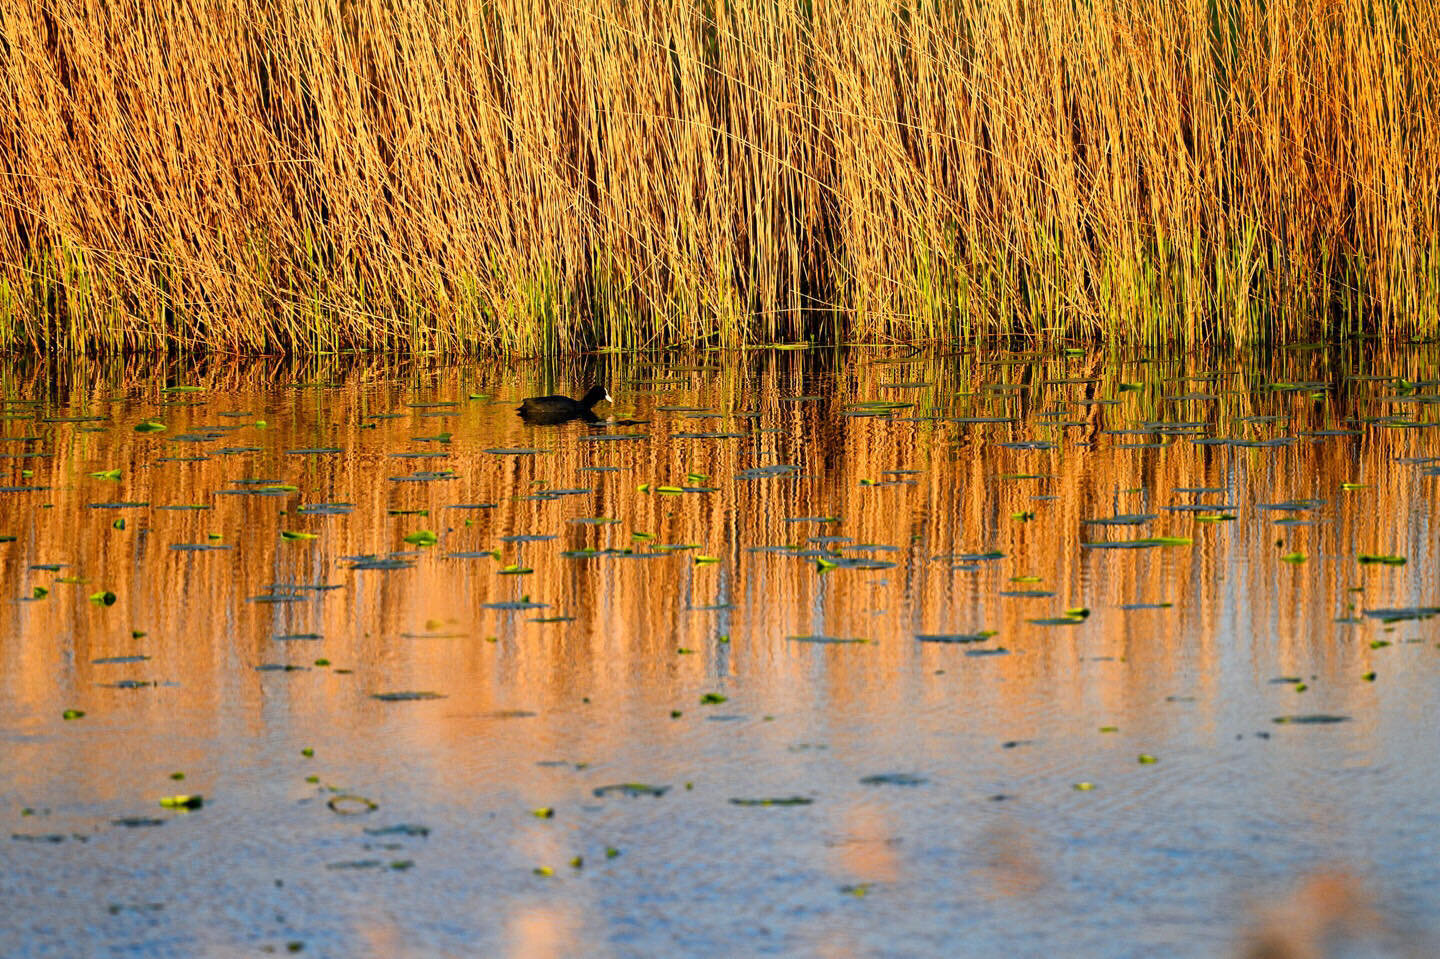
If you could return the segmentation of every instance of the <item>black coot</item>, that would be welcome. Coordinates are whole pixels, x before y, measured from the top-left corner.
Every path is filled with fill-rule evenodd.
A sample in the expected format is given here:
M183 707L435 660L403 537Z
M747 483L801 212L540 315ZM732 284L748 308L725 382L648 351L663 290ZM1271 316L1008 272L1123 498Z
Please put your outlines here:
M590 409L599 403L612 401L604 386L595 385L578 401L562 395L555 395L527 398L516 411L529 422L548 424L559 423L574 419L584 419L592 423L597 419Z

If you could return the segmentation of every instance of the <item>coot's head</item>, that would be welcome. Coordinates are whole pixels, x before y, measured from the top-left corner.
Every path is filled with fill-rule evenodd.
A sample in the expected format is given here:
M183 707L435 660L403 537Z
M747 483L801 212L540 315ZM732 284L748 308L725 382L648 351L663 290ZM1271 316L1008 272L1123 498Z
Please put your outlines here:
M589 390L581 400L579 405L587 409L591 408L601 402L610 402L613 400L604 386L596 385Z

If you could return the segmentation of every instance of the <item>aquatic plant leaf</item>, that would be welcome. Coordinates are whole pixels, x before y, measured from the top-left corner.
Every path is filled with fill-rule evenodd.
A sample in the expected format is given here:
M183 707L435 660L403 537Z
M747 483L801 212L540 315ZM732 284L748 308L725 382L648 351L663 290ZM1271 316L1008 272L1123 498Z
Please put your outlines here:
M649 797L658 798L662 797L672 788L668 785L660 786L635 782L628 782L597 787L592 790L592 794L598 798L604 798L614 795L629 797Z
M396 692L372 693L371 698L385 702L403 702L436 700L446 698L444 695L428 691L394 691Z
M869 775L861 778L859 782L864 785L883 785L916 786L925 784L929 782L928 778L914 774L899 772Z
M1170 536L1140 538L1132 540L1116 540L1092 542L1083 542L1079 545L1085 548L1102 549L1140 549L1165 546L1184 546L1193 545L1193 541L1190 537Z
M422 825L406 823L400 823L391 826L383 827L367 827L362 830L366 835L378 837L387 837L391 836L427 838L431 831L430 827Z
M914 637L920 642L942 644L973 644L987 641L997 635L996 631L987 631L966 634L918 634Z
M438 536L432 531L422 529L407 535L403 538L406 543L423 547L428 547L438 543Z
M205 801L202 794L180 794L159 798L159 805L165 808L191 810L202 808Z
M414 563L407 559L395 556L389 557L363 556L361 557L348 557L352 564L348 569L355 570L372 570L383 571L409 569L414 567Z
M1440 607L1435 607L1413 606L1415 607L1381 608L1362 611L1364 616L1381 620L1386 623L1390 623L1411 620L1423 620L1440 614Z

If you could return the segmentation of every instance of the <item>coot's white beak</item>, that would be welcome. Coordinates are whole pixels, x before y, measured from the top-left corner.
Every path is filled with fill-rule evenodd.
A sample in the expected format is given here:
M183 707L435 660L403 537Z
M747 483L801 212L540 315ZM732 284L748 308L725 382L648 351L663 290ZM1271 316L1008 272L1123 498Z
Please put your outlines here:
M607 390L604 399L605 402L613 402L613 401L610 395Z

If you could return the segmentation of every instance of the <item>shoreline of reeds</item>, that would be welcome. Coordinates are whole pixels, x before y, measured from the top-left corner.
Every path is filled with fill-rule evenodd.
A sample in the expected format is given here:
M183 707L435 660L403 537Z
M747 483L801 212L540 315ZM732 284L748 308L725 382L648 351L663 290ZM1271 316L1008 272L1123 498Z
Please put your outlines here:
M1440 336L1440 17L1410 0L957 0L953 3L699 2L363 0L275 5L184 1L163 11L135 0L17 1L0 13L0 351L318 353L352 350L533 355L579 350L855 341L975 342L1004 336L1039 345L1103 341L1183 347L1372 336L1395 341Z

